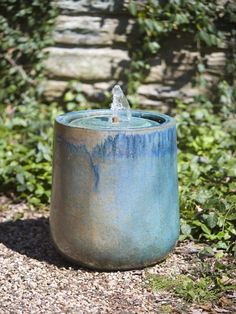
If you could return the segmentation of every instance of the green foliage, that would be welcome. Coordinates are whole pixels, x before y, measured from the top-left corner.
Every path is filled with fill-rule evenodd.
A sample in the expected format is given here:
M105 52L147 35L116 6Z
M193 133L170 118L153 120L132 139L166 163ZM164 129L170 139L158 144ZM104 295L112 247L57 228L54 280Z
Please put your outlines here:
M0 120L0 170L1 190L16 190L18 195L32 204L37 205L41 203L48 203L51 185L51 160L53 132L53 120L59 111L53 103L49 106L35 102L28 106L8 107Z
M29 104L29 97L34 97L39 94L38 83L42 77L43 69L42 61L46 54L43 49L52 43L51 36L51 30L56 13L50 1L44 0L32 0L30 4L26 1L12 0L2 0L0 4L0 71L1 75L0 82L0 103L5 105L8 104Z
M232 74L235 70L234 53L235 55L235 44L233 38L235 38L236 6L234 1L229 1L223 6L220 2L203 0L185 1L186 0L160 1L149 0L143 1L134 1L130 0L129 5L130 13L135 17L139 31L138 32L138 39L130 45L130 50L132 62L130 67L126 72L128 80L128 90L129 94L135 93L140 83L144 80L150 69L150 59L158 55L161 48L163 39L171 35L179 38L187 34L191 36L195 44L195 48L203 54L204 47L212 47L223 48L227 47L230 52L227 69L227 72ZM136 45L138 49L133 46Z
M177 106L179 161L180 204L182 217L181 232L182 232L181 239L189 238L207 241L214 243L216 248L225 250L234 249L233 245L236 235L235 221L236 221L235 209L236 199L236 153L235 149L236 137L236 112L233 105L236 101L233 89L225 82L221 82L218 87L218 100L221 101L221 106L215 106L206 99L200 98L194 105L187 105L179 102Z
M153 289L159 291L168 291L188 302L200 303L209 301L218 300L221 295L226 292L234 291L236 287L234 283L230 283L229 278L230 267L226 268L223 264L215 263L213 269L208 263L200 265L200 271L198 274L186 275L179 275L172 277L161 275L153 275L149 276L149 281Z
M87 103L85 96L82 94L81 85L79 82L75 81L70 81L68 85L68 87L63 96L63 101L65 109L65 110L70 111L77 110L78 108L78 104L80 104L80 109L89 109Z
M83 93L82 88L82 84L75 80L71 80L73 81L70 81L66 90L64 93L62 101L63 103L63 107L65 111L69 111L78 110L78 107L80 110L91 109L97 109L101 108L101 103L88 102L88 100L84 94ZM110 108L111 97L111 93L107 91L104 96L103 94L102 97L102 108Z
M16 189L19 195L25 198L34 204L38 204L42 202L48 203L51 175L51 152L52 130L52 120L57 111L54 105L47 106L42 104L40 98L40 81L44 77L43 66L43 60L46 55L43 49L52 43L51 36L51 31L56 12L50 1L42 0L32 0L29 5L28 1L8 0L2 0L0 4L0 69L1 76L0 81L0 174L1 190Z

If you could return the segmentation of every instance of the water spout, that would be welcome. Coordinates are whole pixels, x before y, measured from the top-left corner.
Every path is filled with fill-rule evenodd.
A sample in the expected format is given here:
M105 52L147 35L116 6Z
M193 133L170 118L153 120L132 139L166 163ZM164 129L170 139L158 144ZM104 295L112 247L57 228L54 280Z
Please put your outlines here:
M112 91L113 98L111 106L112 115L111 120L112 123L118 123L122 121L129 121L131 118L131 112L130 107L128 101L119 85L115 85Z

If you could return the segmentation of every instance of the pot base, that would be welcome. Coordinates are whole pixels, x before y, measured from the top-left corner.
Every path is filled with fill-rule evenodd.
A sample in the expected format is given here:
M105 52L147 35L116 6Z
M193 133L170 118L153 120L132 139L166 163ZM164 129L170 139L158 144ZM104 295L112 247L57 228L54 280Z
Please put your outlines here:
M111 265L106 265L104 264L103 266L99 264L96 265L96 263L92 264L87 263L80 260L77 260L67 255L60 250L53 239L52 239L54 246L57 251L65 261L67 261L72 264L80 268L82 268L90 270L103 272L126 271L138 270L153 266L162 262L172 253L175 248L177 244L177 240L174 246L163 256L155 259L156 260L148 260L144 263L140 264L136 263L138 264L133 263L129 265L115 265L117 264Z

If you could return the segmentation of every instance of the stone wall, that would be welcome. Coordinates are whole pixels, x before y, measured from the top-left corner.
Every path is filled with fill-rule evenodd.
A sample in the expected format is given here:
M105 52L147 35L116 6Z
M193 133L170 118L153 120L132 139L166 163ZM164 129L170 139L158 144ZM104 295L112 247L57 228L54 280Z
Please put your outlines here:
M97 102L102 101L104 92L111 89L115 83L122 83L124 70L130 62L127 43L131 38L135 39L135 22L129 14L127 8L128 0L119 1L111 0L56 0L55 5L59 6L60 14L57 19L53 35L55 42L54 47L48 48L49 54L46 64L50 77L44 86L46 98L51 99L60 97L66 89L69 80L78 80L81 84L82 91L91 102ZM200 55L193 49L192 38L179 34L178 38L170 38L162 44L162 48L160 56L150 61L152 66L149 74L145 82L139 89L139 100L140 106L159 106L161 110L166 110L176 97L181 97L190 103L199 91L192 87L191 83L196 70L196 63ZM226 53L223 49L219 51L209 51L205 53L204 60L207 69L206 78L211 81L216 80L221 74L224 68L226 59Z

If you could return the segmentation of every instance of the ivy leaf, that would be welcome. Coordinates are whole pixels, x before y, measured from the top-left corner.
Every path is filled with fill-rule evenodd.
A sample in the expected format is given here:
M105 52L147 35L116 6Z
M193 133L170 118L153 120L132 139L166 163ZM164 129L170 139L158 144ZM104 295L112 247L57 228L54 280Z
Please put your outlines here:
M199 38L207 44L208 46L211 45L210 37L209 34L205 31L201 30L198 34Z
M67 101L71 101L75 99L75 95L70 91L66 92L66 94L64 96L64 100Z
M149 50L152 54L156 53L160 48L160 45L156 42L150 42L146 44L148 45L147 46Z
M207 215L206 222L208 226L212 229L217 225L218 221L218 216L214 213L209 213L211 214Z
M188 236L191 234L191 230L192 230L190 225L189 225L185 223L181 225L181 231L183 235Z
M17 173L16 178L18 182L22 185L26 184L25 183L25 181L23 173Z
M137 7L134 1L131 1L129 5L129 9L130 13L134 16L136 16L137 12Z
M198 192L195 197L195 199L198 203L203 204L211 197L211 195L210 191L202 190L198 191Z
M199 221L195 220L194 219L193 223L195 226L199 226L206 235L211 235L211 231L206 225Z

